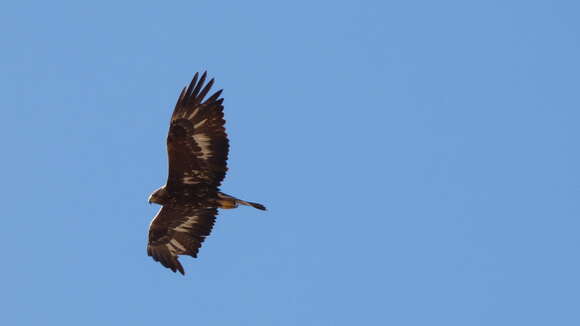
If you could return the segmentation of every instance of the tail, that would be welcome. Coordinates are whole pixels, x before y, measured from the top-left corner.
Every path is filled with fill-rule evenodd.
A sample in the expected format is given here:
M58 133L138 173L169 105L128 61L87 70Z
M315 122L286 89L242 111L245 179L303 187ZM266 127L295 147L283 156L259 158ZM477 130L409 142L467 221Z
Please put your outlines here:
M241 200L237 199L236 201L240 204L253 207L260 210L266 210L266 208L264 205L257 203L252 202L248 202Z
M218 198L218 203L220 208L228 209L237 207L241 204L242 205L250 206L261 210L266 210L266 207L264 205L257 203L244 201L226 194L219 192L218 194L219 200Z

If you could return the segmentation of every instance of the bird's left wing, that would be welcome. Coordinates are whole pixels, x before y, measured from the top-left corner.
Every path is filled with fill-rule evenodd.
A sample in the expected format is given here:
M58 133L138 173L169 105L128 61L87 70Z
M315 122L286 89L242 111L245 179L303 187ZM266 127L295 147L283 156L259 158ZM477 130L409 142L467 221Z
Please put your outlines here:
M227 170L226 160L228 156L229 144L224 126L223 109L221 94L221 89L205 100L214 82L213 78L205 85L206 72L198 80L198 74L196 73L190 85L183 89L176 104L171 120L167 141L169 164L169 171L167 184L168 190L176 190L184 186L202 184L218 187L223 179Z
M217 214L217 208L195 208L164 205L159 211L151 223L149 230L149 239L147 250L149 256L174 272L178 270L182 274L184 274L184 270L178 259L178 255L189 255L195 258L201 245L204 240L210 233L215 222L215 217Z

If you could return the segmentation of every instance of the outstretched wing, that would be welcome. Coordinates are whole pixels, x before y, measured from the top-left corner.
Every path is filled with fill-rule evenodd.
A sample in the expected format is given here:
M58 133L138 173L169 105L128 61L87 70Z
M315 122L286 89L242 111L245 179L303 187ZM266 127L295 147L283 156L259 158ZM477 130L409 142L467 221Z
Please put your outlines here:
M228 154L229 144L224 126L222 98L220 98L222 90L216 92L204 101L204 97L208 94L214 82L213 78L204 86L206 78L205 71L199 80L197 72L188 87L183 89L176 104L171 120L167 141L169 164L169 170L167 186L169 190L175 190L186 185L193 185L201 183L218 187L224 177L227 170L226 162Z
M210 233L215 222L215 217L217 213L217 208L199 208L177 207L170 205L165 205L159 211L151 223L149 230L149 240L147 248L147 252L149 256L174 272L178 270L182 274L184 274L184 270L178 259L178 255L189 255L195 258L203 241Z

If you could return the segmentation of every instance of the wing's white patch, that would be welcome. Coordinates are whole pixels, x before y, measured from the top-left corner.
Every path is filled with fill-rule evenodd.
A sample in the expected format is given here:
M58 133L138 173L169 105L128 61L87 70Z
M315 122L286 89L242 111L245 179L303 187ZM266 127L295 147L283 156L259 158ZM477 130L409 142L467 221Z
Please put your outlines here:
M195 177L189 176L187 176L182 178L182 182L185 184L197 184L200 182L196 181L195 182Z
M168 243L165 245L171 254L175 256L179 254L178 250L177 249L173 244L169 243Z
M191 120L198 112L200 108L199 107L195 109L188 117L189 120Z
M175 239L170 239L172 240L168 243L170 244L174 247L180 250L181 251L185 251L186 248L179 242Z
M197 216L188 216L186 221L184 222L174 229L175 231L180 232L189 232L192 228L195 223L197 223Z
M207 120L207 118L202 120L193 126L195 127L193 128L197 128L204 124Z
M203 133L197 133L199 134L194 134L193 137L196 142L201 149L202 154L202 158L205 159L209 158L211 156L210 145L211 138L205 134Z

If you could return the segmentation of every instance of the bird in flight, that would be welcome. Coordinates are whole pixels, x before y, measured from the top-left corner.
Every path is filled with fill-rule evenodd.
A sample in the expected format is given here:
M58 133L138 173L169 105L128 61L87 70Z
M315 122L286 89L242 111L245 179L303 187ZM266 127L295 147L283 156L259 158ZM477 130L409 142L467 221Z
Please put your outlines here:
M148 255L174 272L185 273L177 255L188 255L196 258L203 241L210 233L215 222L218 208L227 209L245 205L262 210L266 209L263 205L239 199L221 192L219 187L226 174L229 143L224 126L222 89L205 99L214 83L214 78L205 84L207 72L204 72L198 80L198 73L195 74L190 84L182 90L176 104L171 118L167 140L167 146L169 166L168 178L166 184L153 192L149 198L149 202L163 205L150 224L147 249Z

